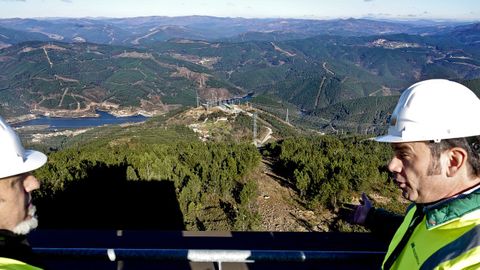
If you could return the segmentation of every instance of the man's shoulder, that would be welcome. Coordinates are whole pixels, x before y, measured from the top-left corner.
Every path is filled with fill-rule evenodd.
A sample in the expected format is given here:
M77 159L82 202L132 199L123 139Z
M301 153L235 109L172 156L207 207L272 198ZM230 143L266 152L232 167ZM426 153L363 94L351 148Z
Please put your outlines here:
M427 227L432 228L458 220L461 221L469 221L471 222L477 220L480 224L480 189L478 189L473 192L466 194L462 194L454 198L448 199L436 204L424 207L424 210L426 214Z
M35 267L33 266L17 260L9 258L0 257L0 270L41 270L41 268Z

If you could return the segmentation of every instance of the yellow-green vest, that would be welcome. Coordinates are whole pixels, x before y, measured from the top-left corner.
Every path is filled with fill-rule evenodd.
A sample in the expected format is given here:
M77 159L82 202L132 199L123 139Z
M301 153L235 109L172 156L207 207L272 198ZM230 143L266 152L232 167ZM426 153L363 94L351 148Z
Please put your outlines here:
M40 268L38 268L20 261L8 258L6 258L0 257L0 270L43 270Z
M413 230L413 232L396 259L390 269L410 270L419 269L437 270L444 269L480 269L480 189L468 194L463 194L455 198L446 200L436 204L423 207L423 217L421 221ZM398 229L393 238L390 244L383 264L382 269L386 267L385 263L401 240L411 223L418 206L414 205L408 211L403 222Z

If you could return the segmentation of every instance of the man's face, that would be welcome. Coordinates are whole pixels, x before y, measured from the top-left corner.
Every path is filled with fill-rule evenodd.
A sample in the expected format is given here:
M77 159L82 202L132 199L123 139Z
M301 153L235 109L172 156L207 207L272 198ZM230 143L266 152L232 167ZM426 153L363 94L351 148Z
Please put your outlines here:
M389 170L394 174L395 181L403 192L403 196L408 200L418 203L427 203L436 201L446 197L451 188L448 186L449 182L444 179L446 165L446 160L442 154L438 161L440 167L438 171L433 173L429 168L432 161L431 151L427 144L423 142L411 142L407 143L393 143L392 147L394 151L394 155L388 166Z
M25 234L36 226L36 220L33 211L34 207L31 202L31 197L30 192L39 188L40 185L37 179L30 173L25 173L18 175L1 179L0 180L0 229L6 229L21 234Z

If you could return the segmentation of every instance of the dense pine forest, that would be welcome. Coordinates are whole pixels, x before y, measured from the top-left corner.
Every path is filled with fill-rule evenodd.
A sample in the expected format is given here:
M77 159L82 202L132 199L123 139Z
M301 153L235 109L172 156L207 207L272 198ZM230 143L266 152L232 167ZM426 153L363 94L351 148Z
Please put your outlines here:
M288 138L280 142L268 144L266 152L268 156L277 156L276 169L286 175L303 199L312 207L323 205L330 208L338 208L343 203L351 200L353 192L379 192L394 191L396 186L388 184L388 172L386 165L391 153L388 145L381 144L364 138L354 137L339 138L332 136L319 136L315 137Z
M388 175L386 165L391 153L389 145L377 143L364 137L352 136L316 135L284 132L285 137L258 148L245 139L226 139L214 142L201 142L189 128L161 123L154 119L142 125L125 128L119 127L103 128L76 138L58 149L46 149L49 153L49 163L36 172L36 176L42 180L42 187L36 196L42 228L91 228L193 230L259 230L262 217L258 213L257 197L261 196L257 188L262 160L271 162L273 171L286 179L282 184L294 190L302 204L313 212L329 211L338 214L344 204L351 203L363 191L389 199L381 201L381 206L401 212L405 206ZM350 231L355 228L338 220L329 225L331 230ZM239 117L238 121L244 121L244 117Z
M243 143L203 143L192 137L188 139L178 139L168 142L150 143L141 140L121 138L110 140L101 140L81 146L77 146L50 153L48 164L38 171L37 176L44 182L38 199L45 209L45 226L61 227L65 226L96 227L158 228L171 229L208 230L253 229L257 218L250 202L255 193L255 183L248 175L259 163L260 155L253 145ZM171 136L171 130L157 130L157 137ZM150 218L146 220L135 220L129 214L140 217L142 212ZM60 208L66 212L66 216L54 217L55 212ZM71 216L67 213L72 209L76 211ZM171 205L158 205L163 202ZM164 215L165 211L173 216ZM171 200L165 200L169 195Z

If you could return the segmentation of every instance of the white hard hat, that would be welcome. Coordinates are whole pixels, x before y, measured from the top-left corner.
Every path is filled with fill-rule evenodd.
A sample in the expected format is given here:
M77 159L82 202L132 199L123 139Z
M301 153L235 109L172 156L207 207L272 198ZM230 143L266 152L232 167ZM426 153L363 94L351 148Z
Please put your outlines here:
M458 83L442 79L433 79L419 82L411 86L403 92L391 116L389 124L388 134L374 139L377 141L394 143L398 142L431 141L439 142L443 139L458 138L480 135L480 122L478 118L480 115L480 100L470 89Z
M18 136L12 128L0 117L0 178L3 178L20 174L32 171L44 165L47 160L47 156L40 152L32 150L25 150Z

